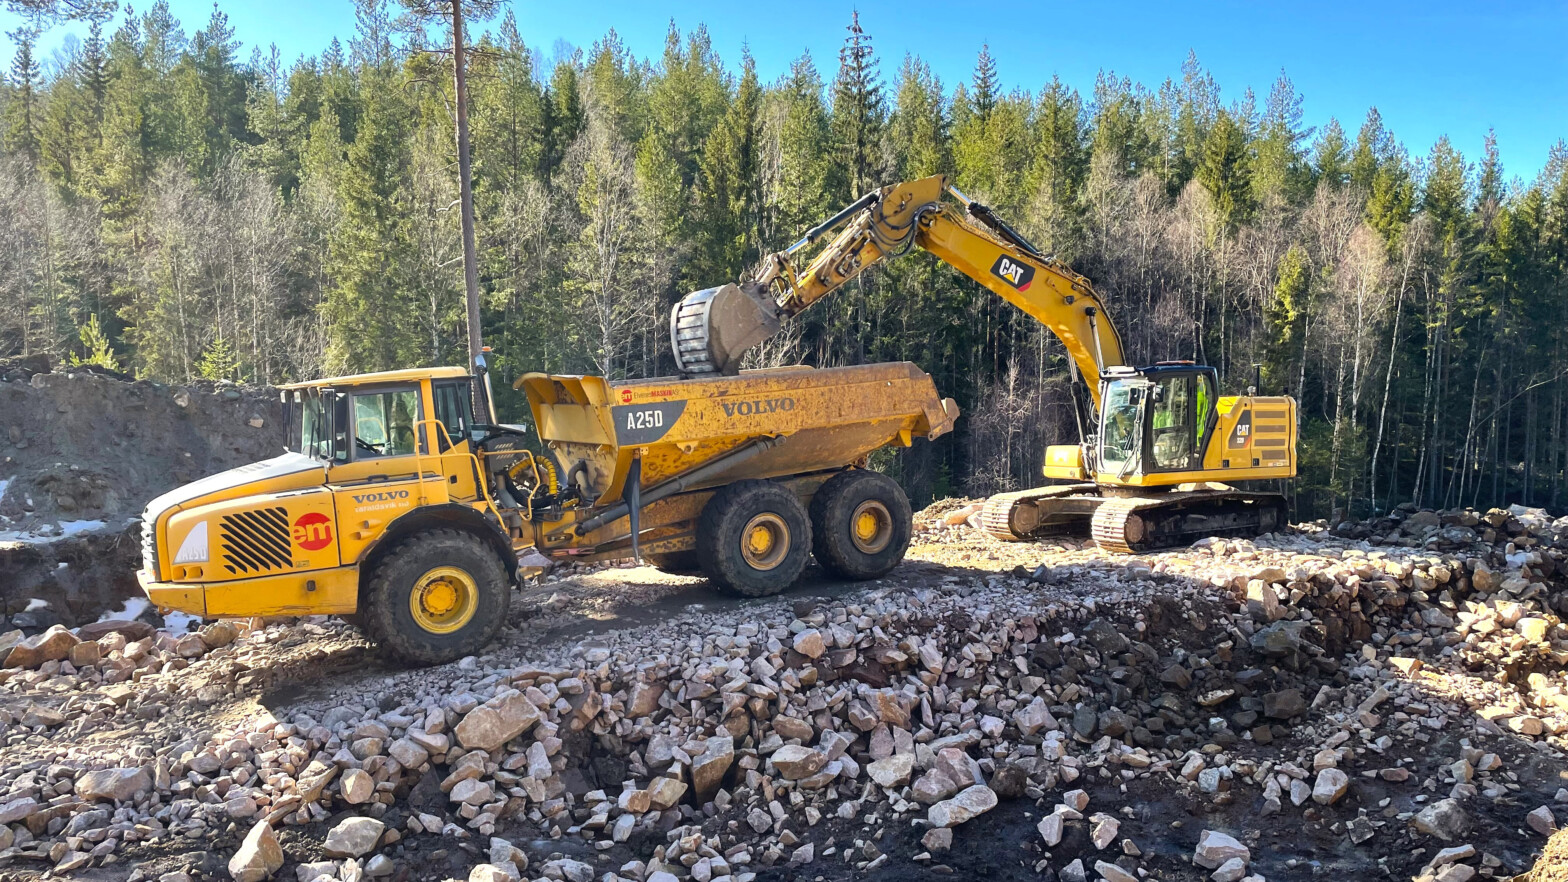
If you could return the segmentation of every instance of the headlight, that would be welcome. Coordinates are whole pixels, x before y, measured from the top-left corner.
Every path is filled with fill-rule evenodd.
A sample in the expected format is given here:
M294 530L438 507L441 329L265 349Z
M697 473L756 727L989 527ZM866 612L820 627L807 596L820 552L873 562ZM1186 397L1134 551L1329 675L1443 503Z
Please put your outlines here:
M207 521L203 520L197 523L183 541L174 559L175 564L203 563L209 559Z

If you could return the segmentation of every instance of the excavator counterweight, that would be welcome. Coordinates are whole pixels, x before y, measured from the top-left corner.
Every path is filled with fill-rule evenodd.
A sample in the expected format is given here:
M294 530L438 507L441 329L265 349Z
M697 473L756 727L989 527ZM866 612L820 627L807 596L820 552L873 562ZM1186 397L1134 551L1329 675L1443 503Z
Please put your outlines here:
M1144 367L1128 366L1120 336L1091 282L1042 252L988 208L968 198L941 175L887 186L868 194L810 230L796 243L765 258L755 278L693 293L676 305L671 318L672 342L683 375L734 374L746 351L777 331L784 322L879 263L920 246L1045 325L1063 342L1075 373L1085 381L1073 394L1081 435L1077 446L1052 446L1047 452L1043 475L1075 482L999 495L988 503L982 519L987 531L1002 539L1025 539L1070 529L1090 533L1103 549L1126 552L1189 542L1200 535L1248 536L1284 527L1288 510L1282 495L1243 491L1221 482L1287 479L1296 476L1296 402L1289 397L1219 396L1216 369L1187 362L1164 362ZM797 270L797 256L832 234L832 238Z

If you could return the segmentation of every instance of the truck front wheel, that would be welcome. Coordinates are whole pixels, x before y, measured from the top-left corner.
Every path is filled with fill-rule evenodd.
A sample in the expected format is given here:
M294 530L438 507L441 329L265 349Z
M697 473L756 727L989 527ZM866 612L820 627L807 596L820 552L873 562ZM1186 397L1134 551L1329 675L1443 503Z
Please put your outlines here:
M441 664L477 653L497 635L505 622L510 589L504 564L484 541L470 534L452 530L435 530L405 538L375 567L366 590L364 614L370 635L393 655L405 661L423 665Z
M821 566L839 577L852 580L880 578L902 561L912 538L912 511L906 495L896 482L881 473L855 468L836 475L823 484L812 499L811 506L815 557Z
M746 597L760 597L778 593L796 581L808 561L811 544L811 531L806 511L792 491L767 480L745 480L723 487L708 501L700 515L697 532L697 554L704 573L726 591Z

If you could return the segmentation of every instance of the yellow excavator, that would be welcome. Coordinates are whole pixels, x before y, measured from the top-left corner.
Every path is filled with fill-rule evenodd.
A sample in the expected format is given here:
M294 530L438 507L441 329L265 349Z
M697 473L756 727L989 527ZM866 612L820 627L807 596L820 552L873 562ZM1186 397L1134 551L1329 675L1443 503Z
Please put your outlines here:
M1039 250L987 207L968 198L941 174L874 190L806 233L797 243L764 259L754 279L694 292L675 305L671 317L672 345L683 376L734 375L746 351L779 330L782 323L873 266L920 246L1047 326L1065 345L1073 372L1085 381L1074 392L1081 443L1047 447L1043 475L1070 482L993 496L982 509L983 528L998 538L1017 541L1085 528L1102 549L1126 553L1185 544L1203 536L1253 536L1285 527L1289 508L1278 492L1250 492L1220 482L1284 480L1296 476L1297 403L1288 396L1257 396L1255 383L1245 396L1220 396L1216 369L1186 361L1128 366L1121 338L1089 281ZM804 251L839 231L801 270Z

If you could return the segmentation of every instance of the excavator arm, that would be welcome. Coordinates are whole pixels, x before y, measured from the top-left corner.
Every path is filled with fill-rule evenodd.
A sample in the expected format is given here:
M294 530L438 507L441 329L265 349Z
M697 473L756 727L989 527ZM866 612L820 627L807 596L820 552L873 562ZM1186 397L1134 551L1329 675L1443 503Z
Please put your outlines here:
M683 373L733 373L746 349L776 332L782 319L797 314L868 269L919 245L1048 327L1063 342L1098 410L1100 377L1105 368L1126 363L1122 342L1089 281L1042 253L983 206L965 197L941 175L884 187L865 196L816 227L789 248L766 257L755 279L697 292L678 304L672 316L672 341ZM802 269L796 269L800 254L838 229L837 235Z

